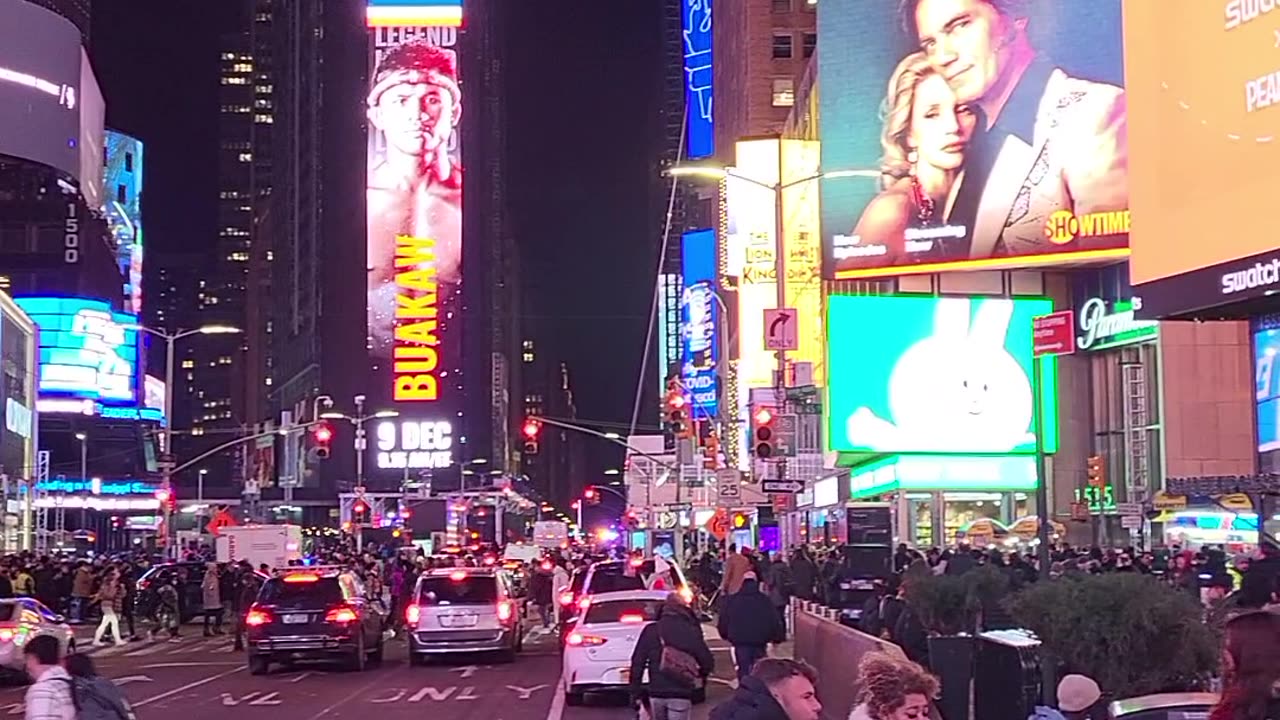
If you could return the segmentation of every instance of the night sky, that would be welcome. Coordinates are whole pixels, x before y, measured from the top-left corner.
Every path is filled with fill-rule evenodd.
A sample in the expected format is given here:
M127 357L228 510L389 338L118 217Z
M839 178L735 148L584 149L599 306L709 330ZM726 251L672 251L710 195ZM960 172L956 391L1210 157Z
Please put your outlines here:
M586 3L576 0L503 1L512 18L508 54L508 187L511 222L524 273L524 332L537 340L541 351L566 360L581 418L609 423L629 423L652 291L659 230L650 195L660 71L659 3L638 0ZM218 59L218 34L227 24L223 3L206 0L95 0L92 34L94 66L108 104L108 124L145 141L144 218L149 255L215 241ZM615 449L592 443L589 464L597 472L620 461Z

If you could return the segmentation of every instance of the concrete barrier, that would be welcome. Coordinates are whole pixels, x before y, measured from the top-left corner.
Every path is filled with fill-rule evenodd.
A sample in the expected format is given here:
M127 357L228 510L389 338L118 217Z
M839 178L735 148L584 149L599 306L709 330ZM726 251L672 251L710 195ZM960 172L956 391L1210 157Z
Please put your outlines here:
M846 720L853 706L857 689L855 682L858 665L864 655L871 652L882 651L903 659L907 659L900 647L893 643L845 626L838 621L839 612L815 604L793 601L794 632L794 655L814 667L819 675L817 690L823 709L823 720Z

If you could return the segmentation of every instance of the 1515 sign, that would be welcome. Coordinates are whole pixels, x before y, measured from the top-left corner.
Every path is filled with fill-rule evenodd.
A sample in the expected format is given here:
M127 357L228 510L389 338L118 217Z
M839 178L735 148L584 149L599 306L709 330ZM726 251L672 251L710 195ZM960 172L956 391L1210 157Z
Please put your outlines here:
M1155 337L1158 332L1158 322L1135 319L1135 311L1142 309L1139 300L1109 302L1097 297L1090 297L1077 309L1076 314L1079 334L1076 339L1077 349L1084 351L1097 351L1143 341Z

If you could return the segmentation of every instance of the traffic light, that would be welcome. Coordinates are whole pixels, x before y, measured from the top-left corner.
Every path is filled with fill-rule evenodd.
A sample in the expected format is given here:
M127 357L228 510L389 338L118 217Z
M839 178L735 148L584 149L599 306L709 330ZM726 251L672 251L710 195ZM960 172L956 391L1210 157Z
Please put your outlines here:
M731 524L734 530L748 528L750 524L750 518L745 513L737 512L732 515Z
M353 516L358 523L363 522L369 510L367 502L362 499L356 499L353 504L352 509Z
M692 433L692 427L688 415L687 400L678 382L673 380L668 385L668 389L664 402L664 414L668 428L675 437L680 438L690 437Z
M532 455L538 453L539 449L539 443L538 441L541 429L541 423L531 417L526 419L522 429L524 440L523 452L527 455Z
M316 458L320 460L324 460L329 458L331 453L330 445L333 438L333 428L326 422L321 422L314 427L312 431L312 440Z
M775 424L776 417L773 410L768 407L761 406L756 409L752 416L752 424L753 454L760 459L769 459L777 455L777 434Z
M1087 460L1087 469L1088 485L1092 487L1100 488L1105 486L1105 469L1102 456L1096 455L1090 455Z
M593 487L588 486L584 491L583 496L588 504L599 504L601 497L600 491Z
M703 447L703 452L704 456L703 460L704 468L713 470L718 469L719 465L720 442L717 434L713 431L707 438Z

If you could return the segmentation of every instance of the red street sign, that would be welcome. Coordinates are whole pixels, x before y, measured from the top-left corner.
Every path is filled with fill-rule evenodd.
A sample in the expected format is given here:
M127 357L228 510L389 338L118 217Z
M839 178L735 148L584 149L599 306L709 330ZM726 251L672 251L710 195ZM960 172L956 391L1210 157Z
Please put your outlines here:
M1072 354L1075 349L1074 334L1074 312L1070 310L1063 310L1046 315L1033 317L1033 355L1037 357L1052 355Z

